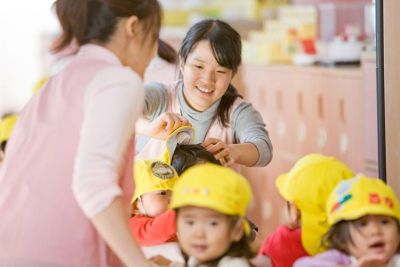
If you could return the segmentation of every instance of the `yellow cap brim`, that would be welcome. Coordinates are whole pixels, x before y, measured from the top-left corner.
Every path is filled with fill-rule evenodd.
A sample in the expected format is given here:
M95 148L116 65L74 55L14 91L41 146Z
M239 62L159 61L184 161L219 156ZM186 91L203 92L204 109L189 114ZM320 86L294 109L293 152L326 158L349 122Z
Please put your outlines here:
M288 173L284 173L284 174L279 175L275 182L279 192L284 199L289 201L293 201L290 199L289 200L289 195L287 191L287 185Z

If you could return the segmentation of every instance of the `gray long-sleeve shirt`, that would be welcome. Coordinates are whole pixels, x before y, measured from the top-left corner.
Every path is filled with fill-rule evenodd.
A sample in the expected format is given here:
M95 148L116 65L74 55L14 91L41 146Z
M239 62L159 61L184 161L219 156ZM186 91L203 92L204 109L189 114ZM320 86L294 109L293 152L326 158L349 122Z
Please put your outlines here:
M271 161L273 148L264 122L259 112L249 103L243 101L233 112L230 121L232 129L233 142L237 144L244 143L251 143L255 145L259 152L259 158L257 162L254 166L265 166ZM183 94L183 86L178 86L178 99L181 110L181 115L188 119L194 128L196 133L194 143L202 143L213 120L220 101L215 102L209 109L202 112L197 111L191 108L186 101ZM154 82L145 85L145 99L144 116L150 120L155 119L163 113L167 111L168 103L168 95L167 90L163 84ZM136 145L137 151L140 151L150 138L138 135Z

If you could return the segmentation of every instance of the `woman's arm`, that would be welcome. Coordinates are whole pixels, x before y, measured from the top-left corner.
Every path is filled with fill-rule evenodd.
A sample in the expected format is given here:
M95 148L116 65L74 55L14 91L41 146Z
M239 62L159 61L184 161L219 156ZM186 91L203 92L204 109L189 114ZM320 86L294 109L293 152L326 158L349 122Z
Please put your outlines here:
M250 167L255 165L258 161L259 157L259 152L256 145L251 143L245 143L241 144L232 144L228 145L230 152L230 156L234 161L235 163Z
M100 212L93 217L91 221L95 227L113 251L114 251L124 264L128 266L141 266L145 267L150 265L146 260L138 246L132 237L127 223L129 219L122 203L121 198L116 198L109 207Z
M77 203L101 236L127 266L139 266L138 261L144 266L148 266L144 258L129 231L127 207L124 209L121 199L123 192L119 184L123 155L128 146L129 140L133 137L135 121L142 111L143 89L141 79L130 70L119 67L104 70L96 76L86 90L85 95L84 116L81 128L79 144L76 157L73 175L72 188Z
M189 121L181 115L173 113L166 112L158 116L154 121L150 121L142 117L137 120L136 126L136 130L137 134L159 139L166 139L173 131L182 126L186 125L190 125Z
M233 135L234 143L240 144L244 144L248 143L253 144L256 148L256 150L251 149L251 155L249 152L249 160L245 161L248 163L255 159L254 154L252 154L257 152L258 156L253 165L246 165L249 166L256 166L260 167L265 166L272 160L272 153L273 151L272 144L267 131L266 126L260 113L249 103L243 102L233 111L231 120L233 131ZM241 152L239 156L244 156ZM243 154L247 156L247 152ZM242 151L240 148L238 152Z
M257 148L254 144L249 143L241 144L227 144L221 140L216 138L209 138L202 144L206 149L206 150L213 154L216 159L220 161L221 164L225 166L229 166L233 164L239 164L247 166L252 166L258 161L259 155Z

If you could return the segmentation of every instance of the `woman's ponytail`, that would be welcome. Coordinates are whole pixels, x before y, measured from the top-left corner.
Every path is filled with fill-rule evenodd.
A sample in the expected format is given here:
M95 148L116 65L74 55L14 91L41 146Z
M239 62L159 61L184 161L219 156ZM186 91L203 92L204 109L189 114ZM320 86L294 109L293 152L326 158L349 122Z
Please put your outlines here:
M222 95L220 103L217 109L217 113L216 116L217 116L220 123L225 127L229 126L230 115L229 117L231 107L237 98L243 98L238 92L238 90L231 84L229 84L229 86L227 90L223 96Z
M56 13L60 23L62 30L62 34L59 39L56 45L53 49L54 52L58 52L62 50L69 45L72 41L76 39L80 44L79 40L84 37L87 26L89 5L89 0L76 0L72 1L68 0L56 0L55 5Z

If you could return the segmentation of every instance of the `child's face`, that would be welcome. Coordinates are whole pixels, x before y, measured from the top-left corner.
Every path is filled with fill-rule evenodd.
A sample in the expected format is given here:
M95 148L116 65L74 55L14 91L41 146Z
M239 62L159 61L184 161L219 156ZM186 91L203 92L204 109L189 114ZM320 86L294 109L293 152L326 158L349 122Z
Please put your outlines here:
M243 234L242 224L238 222L234 226L230 217L210 209L190 206L185 207L181 208L180 207L177 218L177 229L179 242L183 251L190 256L193 256L200 264L220 257L227 252L231 244L231 242L240 240Z
M349 253L357 258L360 258L366 255L376 254L383 255L387 262L394 255L399 247L400 239L400 233L397 220L391 217L379 215L367 215L350 224L350 234L353 241L353 245L349 240L347 245L349 250Z
M171 191L169 190L160 190L156 191L145 193L137 200L137 205L138 209L141 213L150 217L155 217L166 211L170 202L171 196Z
M207 109L225 94L233 76L233 71L227 68L220 66L215 59L208 41L204 40L197 43L196 45L188 56L185 63L181 63L180 69L183 76L184 84L185 87L184 92L185 99L192 108L198 111L203 111Z

